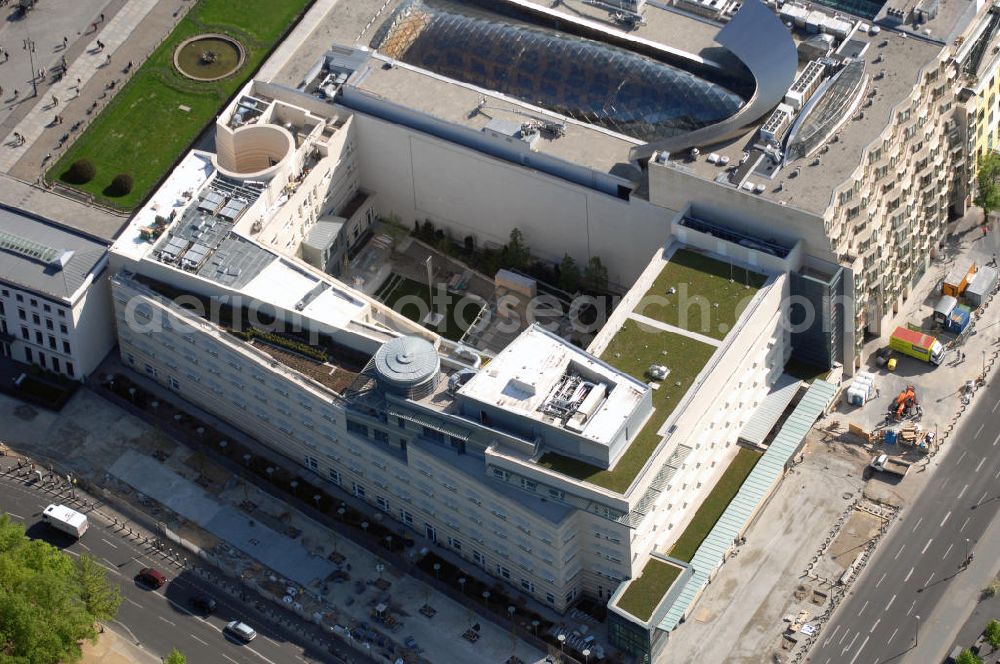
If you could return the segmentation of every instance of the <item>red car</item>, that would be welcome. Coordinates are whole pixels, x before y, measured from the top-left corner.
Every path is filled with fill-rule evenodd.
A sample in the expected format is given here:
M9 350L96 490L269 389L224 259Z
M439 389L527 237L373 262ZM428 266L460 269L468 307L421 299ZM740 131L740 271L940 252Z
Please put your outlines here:
M153 589L157 589L163 586L167 580L163 573L153 568L144 568L139 571L137 578L141 583Z

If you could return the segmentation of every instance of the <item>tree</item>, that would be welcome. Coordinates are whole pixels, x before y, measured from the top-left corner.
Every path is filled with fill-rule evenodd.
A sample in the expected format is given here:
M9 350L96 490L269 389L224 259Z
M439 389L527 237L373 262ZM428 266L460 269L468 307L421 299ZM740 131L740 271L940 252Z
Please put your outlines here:
M567 252L564 256L559 266L559 280L558 285L561 289L570 293L575 293L579 288L581 277L579 268L573 258Z
M91 557L87 555L82 555L77 564L80 592L80 597L89 613L97 620L105 621L113 619L122 601L120 590L117 586L108 584L105 570Z
M530 250L525 241L522 233L518 228L514 228L510 233L509 242L504 246L503 255L503 260L505 267L518 270L523 270L528 266L530 259Z
M956 664L983 664L982 660L968 649L964 649L955 660Z
M73 162L60 178L70 184L80 185L89 182L95 177L97 170L95 165L90 159L82 158Z
M106 191L107 195L114 197L118 197L126 195L132 191L134 184L133 177L127 173L122 173L115 176Z
M592 256L584 270L582 279L583 285L587 290L597 293L605 293L608 288L608 271L598 256Z
M46 664L59 661L74 661L80 657L79 641L96 638L95 620L113 618L117 603L117 592L110 591L101 567L87 563L78 566L67 554L40 540L28 540L22 527L3 515L0 519L0 661L22 664Z
M1000 209L1000 186L997 181L1000 176L1000 155L990 151L979 161L979 171L977 177L977 192L974 203L986 211Z
M1000 649L1000 623L996 620L991 620L987 625L984 631L984 635L987 641L993 650Z
M178 650L175 647L170 653L164 660L164 664L186 664L187 661L185 656Z

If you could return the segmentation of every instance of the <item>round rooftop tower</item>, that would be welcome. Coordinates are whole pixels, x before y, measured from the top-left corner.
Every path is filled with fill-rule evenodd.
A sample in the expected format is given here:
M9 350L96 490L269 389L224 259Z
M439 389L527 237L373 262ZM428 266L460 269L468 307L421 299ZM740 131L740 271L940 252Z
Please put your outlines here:
M420 399L430 394L434 389L440 370L440 358L434 346L427 340L414 336L404 336L392 340L382 345L375 354L375 380L386 391L413 399Z

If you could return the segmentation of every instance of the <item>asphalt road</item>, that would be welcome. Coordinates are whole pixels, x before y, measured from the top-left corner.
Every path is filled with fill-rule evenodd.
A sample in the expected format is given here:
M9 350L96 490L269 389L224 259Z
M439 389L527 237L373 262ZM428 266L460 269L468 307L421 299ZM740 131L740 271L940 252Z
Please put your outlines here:
M297 643L291 631L252 606L259 602L265 610L270 607L250 592L245 603L189 569L181 570L144 545L122 536L114 526L108 527L91 518L90 528L79 541L55 531L41 521L41 512L47 504L60 501L47 491L26 484L8 475L0 478L0 505L12 518L25 526L29 537L45 540L74 556L89 554L108 570L110 580L121 587L123 600L117 617L109 627L161 658L176 646L186 655L189 664L224 664L228 662L252 664L294 664L298 662L342 662L339 658L310 645L299 634ZM235 619L243 620L257 631L259 637L245 645L222 632L225 623ZM159 590L150 590L135 581L135 575L145 566L155 567L167 576L168 582ZM218 606L212 616L196 615L189 607L189 599L196 594L208 595L217 601ZM352 654L349 660L360 661L360 657Z
M881 543L848 598L844 600L817 640L809 660L815 664L882 664L901 661L912 651L919 638L919 623L928 619L957 576L966 573L962 567L967 550L975 552L979 540L1000 507L1000 381L995 381L975 396L959 427L946 444L948 448L917 499L909 506ZM879 476L870 481L883 481Z

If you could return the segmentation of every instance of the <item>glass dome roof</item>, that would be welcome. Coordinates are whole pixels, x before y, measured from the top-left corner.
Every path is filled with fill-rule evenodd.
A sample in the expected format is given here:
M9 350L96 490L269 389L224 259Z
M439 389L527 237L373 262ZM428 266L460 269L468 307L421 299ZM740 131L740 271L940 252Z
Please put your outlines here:
M676 66L612 45L488 12L474 6L446 0L406 0L381 27L371 46L389 57L465 83L492 90L579 120L648 142L692 131L718 122L734 114L745 103L743 98L729 89Z

